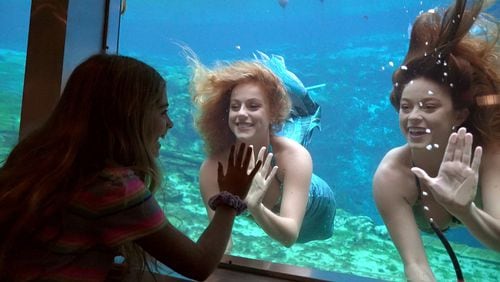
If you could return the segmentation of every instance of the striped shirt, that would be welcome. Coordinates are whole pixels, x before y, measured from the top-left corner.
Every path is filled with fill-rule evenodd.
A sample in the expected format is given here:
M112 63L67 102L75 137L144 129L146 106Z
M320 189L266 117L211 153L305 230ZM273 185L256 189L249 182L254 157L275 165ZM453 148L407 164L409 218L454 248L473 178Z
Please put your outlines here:
M15 281L45 280L56 281L104 281L113 264L114 256L121 255L118 251L119 247L126 243L155 232L163 227L166 223L165 215L152 195L145 187L144 183L129 169L121 167L110 167L105 169L93 183L80 191L70 203L70 207L58 224L53 223L43 228L32 241L14 252L8 262L9 277Z

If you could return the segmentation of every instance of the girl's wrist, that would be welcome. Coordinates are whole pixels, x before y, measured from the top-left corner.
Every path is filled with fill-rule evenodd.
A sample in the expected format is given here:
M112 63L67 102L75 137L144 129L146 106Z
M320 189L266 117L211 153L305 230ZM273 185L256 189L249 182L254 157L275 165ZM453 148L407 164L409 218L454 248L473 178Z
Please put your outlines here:
M218 206L223 205L234 209L235 210L237 215L239 215L244 212L247 208L247 206L243 200L238 196L230 193L226 191L221 191L221 192L213 196L209 199L208 204L212 210L216 210Z

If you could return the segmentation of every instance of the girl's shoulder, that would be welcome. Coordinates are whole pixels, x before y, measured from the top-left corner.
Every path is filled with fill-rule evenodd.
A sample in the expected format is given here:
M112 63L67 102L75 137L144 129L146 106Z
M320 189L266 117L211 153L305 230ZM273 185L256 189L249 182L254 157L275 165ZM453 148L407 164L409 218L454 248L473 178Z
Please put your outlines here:
M276 136L271 139L272 151L276 163L275 164L279 167L279 171L285 170L289 170L293 171L296 169L312 169L312 158L308 150L299 143L291 139L284 137L280 137Z
M136 177L136 175L132 169L126 167L116 166L106 166L100 173L99 171L99 176L101 179L113 181L121 181Z
M283 154L281 153L290 154L305 154L309 155L309 153L307 149L299 143L292 139L286 137L280 136L274 136L271 138L272 152L275 154Z
M379 207L387 206L391 206L397 203L415 203L418 198L418 192L415 175L411 171L411 162L409 154L409 148L406 146L391 149L384 157L380 163L374 174L372 183L373 189L373 194L376 202ZM400 200L404 198L404 202Z
M399 167L402 164L408 164L411 162L410 159L410 151L408 146L406 145L405 145L393 148L386 153L379 164L379 168L381 166L391 166L391 167L395 166Z
M125 205L133 204L141 201L146 198L151 194L145 186L144 182L136 175L132 169L124 167L108 166L99 173L97 177L76 194L72 201L72 206L78 210L85 211L90 213L101 214L117 208L121 209Z
M379 164L375 172L374 177L374 185L378 185L387 186L386 183L396 183L401 185L407 182L410 177L413 181L414 176L410 170L410 154L408 146L401 146L392 149L387 152Z

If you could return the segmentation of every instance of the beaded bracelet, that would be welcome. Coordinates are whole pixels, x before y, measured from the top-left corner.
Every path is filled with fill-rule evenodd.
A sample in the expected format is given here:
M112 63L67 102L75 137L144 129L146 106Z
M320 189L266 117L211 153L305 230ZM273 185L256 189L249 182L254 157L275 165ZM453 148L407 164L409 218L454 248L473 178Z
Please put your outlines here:
M208 204L212 210L216 210L217 207L222 204L230 207L236 210L237 215L239 215L244 212L247 208L247 207L246 203L242 200L241 200L239 196L234 195L226 191L223 191L213 196L209 199Z

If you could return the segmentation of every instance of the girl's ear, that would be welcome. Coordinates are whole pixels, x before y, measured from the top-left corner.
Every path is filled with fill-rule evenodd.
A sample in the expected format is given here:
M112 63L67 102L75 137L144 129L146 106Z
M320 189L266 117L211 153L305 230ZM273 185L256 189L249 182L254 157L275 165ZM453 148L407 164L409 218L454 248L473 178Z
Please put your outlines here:
M465 108L457 111L456 122L457 126L462 124L468 117L470 113L469 109L467 108Z

